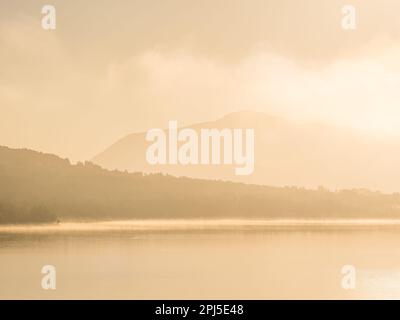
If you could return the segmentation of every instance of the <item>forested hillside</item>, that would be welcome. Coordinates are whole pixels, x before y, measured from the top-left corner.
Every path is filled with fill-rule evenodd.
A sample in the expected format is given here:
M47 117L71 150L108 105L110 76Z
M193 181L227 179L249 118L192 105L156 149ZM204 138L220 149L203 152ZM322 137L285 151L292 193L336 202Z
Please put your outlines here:
M179 178L157 174L147 175L106 170L90 163L71 165L69 161L55 156L28 150L17 150L0 146L0 223L41 222L68 219L182 218L333 218L340 217L363 218L400 217L400 194L384 194L362 190L344 190L332 192L325 189L311 190L295 187L274 187L250 185L229 182Z

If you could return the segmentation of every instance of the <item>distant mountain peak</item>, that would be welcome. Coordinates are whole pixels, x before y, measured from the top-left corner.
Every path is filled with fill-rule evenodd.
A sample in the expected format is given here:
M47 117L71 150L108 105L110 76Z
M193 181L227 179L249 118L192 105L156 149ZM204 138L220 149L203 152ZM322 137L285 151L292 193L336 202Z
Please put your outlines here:
M226 166L189 165L185 166L173 165L160 165L152 166L146 162L146 151L149 145L145 138L146 132L127 135L95 157L92 161L101 166L108 169L126 170L132 172L139 171L151 173L160 172L178 176L186 176L195 178L228 180L248 183L272 185L278 186L295 185L313 188L323 185L331 189L350 188L365 188L392 192L400 190L400 174L396 169L400 160L392 151L400 148L400 139L395 139L383 141L374 139L367 135L347 128L324 124L308 123L297 123L261 112L244 110L230 113L212 121L184 126L178 123L179 128L185 127L199 130L203 128L227 129L254 129L255 135L255 169L253 175L242 177L232 175L232 170ZM168 126L166 122L164 130Z

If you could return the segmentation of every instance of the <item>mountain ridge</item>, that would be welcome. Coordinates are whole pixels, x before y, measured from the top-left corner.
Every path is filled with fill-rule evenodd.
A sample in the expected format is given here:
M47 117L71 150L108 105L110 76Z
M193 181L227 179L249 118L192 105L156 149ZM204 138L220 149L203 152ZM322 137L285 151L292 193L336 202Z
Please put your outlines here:
M393 155L391 149L400 147L400 140L396 138L388 139L379 139L375 137L349 128L318 123L296 123L260 112L246 111L240 111L223 116L214 121L204 122L181 127L197 130L201 128L255 128L255 167L254 174L246 177L234 176L232 167L223 165L215 166L194 165L190 166L159 165L153 166L148 164L145 158L146 149L149 144L145 140L145 132L134 133L123 137L90 160L107 169L127 170L129 172L140 171L150 173L162 172L177 176L185 176L203 179L216 179L275 186L296 185L313 188L323 185L331 189L356 188L363 188L393 192L400 190L400 174L396 168L400 160L400 156Z

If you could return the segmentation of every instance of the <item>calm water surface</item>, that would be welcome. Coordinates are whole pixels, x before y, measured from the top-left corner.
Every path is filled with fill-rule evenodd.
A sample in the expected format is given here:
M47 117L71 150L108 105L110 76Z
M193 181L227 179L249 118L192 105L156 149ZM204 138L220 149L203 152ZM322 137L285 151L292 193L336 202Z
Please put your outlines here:
M46 299L252 299L305 299L309 298L324 299L363 299L400 298L400 224L394 221L303 221L181 221L126 221L91 223L63 223L56 225L30 226L0 226L0 299ZM41 288L41 267L48 264L57 266L57 290L47 292ZM344 290L341 286L341 267L350 264L357 269L355 290Z

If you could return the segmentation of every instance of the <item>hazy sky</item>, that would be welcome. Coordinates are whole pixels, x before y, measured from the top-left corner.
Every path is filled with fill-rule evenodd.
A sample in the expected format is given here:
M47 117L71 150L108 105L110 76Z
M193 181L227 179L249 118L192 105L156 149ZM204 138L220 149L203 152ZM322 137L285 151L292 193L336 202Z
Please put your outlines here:
M347 2L334 0L223 0L172 0L116 0L12 1L0 0L0 145L31 148L78 160L88 159L126 134L154 127L165 127L170 119L183 124L215 119L229 112L240 110L257 110L299 121L319 121L350 126L387 134L400 134L400 2L396 0L364 0ZM357 8L357 28L354 32L341 30L341 6L351 4ZM44 4L55 5L57 12L57 30L47 32L41 28L41 9Z

